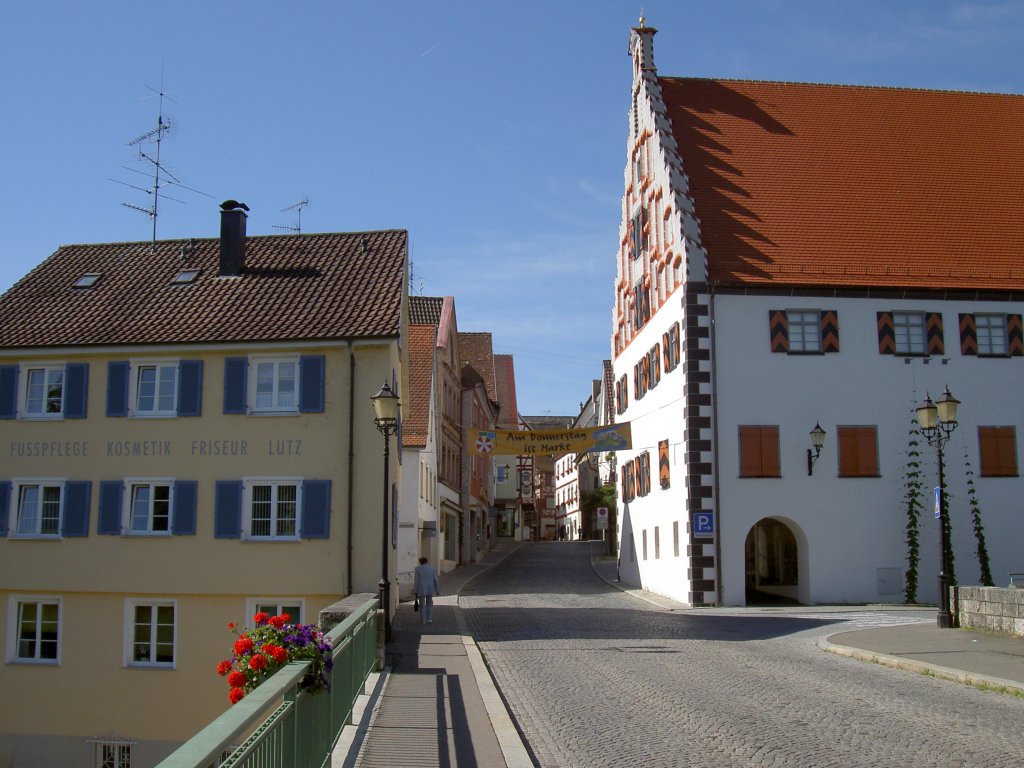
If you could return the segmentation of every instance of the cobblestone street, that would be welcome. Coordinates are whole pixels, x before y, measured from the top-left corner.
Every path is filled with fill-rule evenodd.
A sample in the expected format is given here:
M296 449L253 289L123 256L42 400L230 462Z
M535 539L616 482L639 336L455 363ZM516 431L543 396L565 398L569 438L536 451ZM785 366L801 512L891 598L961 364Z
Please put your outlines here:
M537 762L543 767L772 766L1024 766L1024 703L1022 699L824 653L816 644L819 638L852 629L935 619L933 610L877 608L684 609L641 600L607 585L590 566L592 543L547 543L527 544L468 584L459 598L468 625Z

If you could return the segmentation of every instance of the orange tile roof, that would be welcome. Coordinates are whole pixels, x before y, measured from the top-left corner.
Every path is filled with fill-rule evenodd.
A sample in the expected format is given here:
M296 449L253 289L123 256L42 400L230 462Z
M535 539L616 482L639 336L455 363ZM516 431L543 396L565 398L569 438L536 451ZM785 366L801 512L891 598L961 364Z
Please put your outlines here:
M476 370L483 380L488 398L493 402L498 402L495 384L495 372L492 342L492 334L488 332L459 332L458 337L460 362L464 364L468 363Z
M494 363L496 379L495 383L498 400L501 408L497 428L514 430L518 429L518 413L513 355L508 354L494 354Z
M831 286L997 290L1024 290L1024 96L889 88L662 77L659 81L701 226L702 242L709 254L709 279L728 285Z
M0 297L0 347L77 345L245 342L398 336L400 328L408 233L400 229L374 232L247 237L246 266L242 276L218 278L220 243L219 238L199 239L184 263L180 256L184 241L158 241L155 253L150 253L150 243L131 243L63 246ZM202 269L195 282L177 285L171 281L184 268ZM73 288L74 282L86 273L102 274L93 288Z
M431 388L433 376L435 341L435 331L433 325L410 325L408 346L409 364L409 390L410 402L408 407L403 408L403 447L424 448L427 443Z

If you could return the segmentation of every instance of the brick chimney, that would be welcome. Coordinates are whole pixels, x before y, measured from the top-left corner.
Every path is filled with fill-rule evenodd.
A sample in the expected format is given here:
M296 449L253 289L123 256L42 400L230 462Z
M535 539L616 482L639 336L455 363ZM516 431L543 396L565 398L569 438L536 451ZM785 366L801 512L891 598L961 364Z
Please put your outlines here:
M238 276L243 272L245 265L246 233L246 225L248 206L233 200L227 200L221 204L220 264L219 269L219 276Z

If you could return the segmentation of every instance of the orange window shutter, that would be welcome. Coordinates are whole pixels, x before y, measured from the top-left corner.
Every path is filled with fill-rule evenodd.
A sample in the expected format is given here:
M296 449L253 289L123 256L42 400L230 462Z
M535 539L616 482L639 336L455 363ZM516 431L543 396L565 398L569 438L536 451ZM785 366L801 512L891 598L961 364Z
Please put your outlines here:
M669 441L667 440L659 441L659 477L661 488L670 488L670 470Z
M857 438L857 457L860 474L871 476L879 475L878 465L876 431L873 427L863 427L858 429Z
M857 474L856 469L856 438L851 427L837 427L839 463L839 476L851 476Z
M1015 429L1011 427L998 428L997 438L998 442L998 453L1000 469L1004 476L1017 476L1016 448Z
M761 474L764 476L776 477L780 475L778 440L778 427L761 427L760 432L761 454Z
M740 477L754 477L761 474L761 460L760 437L755 427L741 426L739 429Z

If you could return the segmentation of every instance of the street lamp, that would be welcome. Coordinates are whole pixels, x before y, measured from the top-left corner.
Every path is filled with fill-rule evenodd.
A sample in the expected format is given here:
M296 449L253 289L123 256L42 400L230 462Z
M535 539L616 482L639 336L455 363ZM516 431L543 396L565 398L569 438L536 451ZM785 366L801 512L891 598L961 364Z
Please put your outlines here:
M940 531L939 611L937 617L937 627L942 628L951 628L951 620L947 555L948 547L948 514L944 491L944 479L943 446L957 426L957 408L960 403L951 394L947 386L941 398L933 403L928 393L924 403L916 409L918 422L922 433L930 445L936 446L938 466L938 502Z
M371 398L375 413L374 424L384 437L384 474L383 497L381 578L378 584L381 604L384 614L384 630L385 642L391 641L390 599L390 582L388 568L389 492L389 437L397 431L400 404L398 397L385 382L379 392Z
M813 475L813 466L818 457L823 446L826 433L821 427L820 423L816 422L815 428L809 432L812 444L812 448L807 448L807 467L809 476Z

